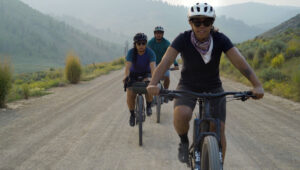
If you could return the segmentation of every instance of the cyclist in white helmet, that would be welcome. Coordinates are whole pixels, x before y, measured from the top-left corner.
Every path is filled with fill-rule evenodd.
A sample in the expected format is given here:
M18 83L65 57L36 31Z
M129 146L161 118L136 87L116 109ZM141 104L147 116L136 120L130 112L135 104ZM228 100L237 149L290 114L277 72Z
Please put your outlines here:
M219 74L219 65L222 52L224 52L233 65L250 81L253 87L252 91L258 100L264 96L264 90L260 82L252 69L237 48L235 47L227 36L219 32L213 30L213 24L216 16L214 8L210 5L206 3L198 3L188 8L188 19L191 29L182 33L177 36L165 53L161 62L155 70L151 81L147 88L149 94L158 95L160 89L156 86L160 78L171 65L180 52L183 62L183 66L179 83L177 87L178 90L187 90L202 93L200 92L217 93L223 91L222 84ZM196 101L186 97L184 98L179 98L174 100L174 126L180 138L179 150L178 157L181 162L188 162L188 152L189 142L188 138L189 122L192 116L192 112L195 106ZM213 117L221 120L221 141L223 152L223 162L224 162L226 146L225 130L226 108L226 102L225 98L220 98L211 101L211 112ZM211 127L211 131L214 131L215 127Z

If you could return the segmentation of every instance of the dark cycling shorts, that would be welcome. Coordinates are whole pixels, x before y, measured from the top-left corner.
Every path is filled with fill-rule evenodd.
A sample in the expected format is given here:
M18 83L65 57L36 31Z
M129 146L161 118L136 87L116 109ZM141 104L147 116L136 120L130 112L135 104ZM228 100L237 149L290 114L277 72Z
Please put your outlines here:
M210 112L213 118L217 118L224 122L225 122L226 118L226 97L222 97L222 98L211 99L210 102ZM183 105L190 107L193 111L194 109L196 104L196 100L186 96L187 97L176 98L174 102L174 109L176 106ZM213 93L224 92L223 88L221 87L209 91L205 91L208 92ZM186 90L193 91L183 85L178 85L176 89L177 90Z

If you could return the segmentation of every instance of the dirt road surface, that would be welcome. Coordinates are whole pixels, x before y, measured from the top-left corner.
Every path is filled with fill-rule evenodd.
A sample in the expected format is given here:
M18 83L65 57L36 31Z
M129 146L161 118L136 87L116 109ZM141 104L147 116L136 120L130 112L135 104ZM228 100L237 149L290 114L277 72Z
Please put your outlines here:
M38 98L11 103L8 108L0 111L0 170L21 169L32 170L39 169L78 170L180 170L189 169L177 160L177 151L179 139L173 127L172 121L173 117L172 113L173 103L163 104L162 110L161 124L156 124L155 111L153 107L153 117L147 117L144 126L143 147L138 146L138 127L132 127L128 125L129 114L126 103L126 98L121 82L123 75L122 69L88 82L81 82L80 84L52 89L53 94ZM227 145L227 151L224 169L248 170L267 169L300 169L300 104L267 94L265 98L259 101L249 100L245 102L237 101L232 101L227 104L227 119L226 123ZM225 90L248 90L248 87L228 80L223 80ZM171 89L174 89L181 74L177 71L171 74Z

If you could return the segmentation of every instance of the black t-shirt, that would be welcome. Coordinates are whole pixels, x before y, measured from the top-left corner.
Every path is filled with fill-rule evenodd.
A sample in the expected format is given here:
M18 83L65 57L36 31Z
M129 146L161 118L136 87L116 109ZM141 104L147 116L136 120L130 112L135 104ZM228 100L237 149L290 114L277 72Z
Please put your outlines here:
M223 34L219 32L211 32L213 40L213 48L211 56L211 59L206 65L200 54L193 45L191 41L191 30L183 32L175 38L171 45L176 50L181 53L182 58L183 62L183 67L181 72L181 76L180 80L179 85L183 85L189 88L194 91L202 92L208 90L210 90L221 87L222 85L219 75L219 67L220 59L222 52L226 52L233 47L233 45L229 38Z

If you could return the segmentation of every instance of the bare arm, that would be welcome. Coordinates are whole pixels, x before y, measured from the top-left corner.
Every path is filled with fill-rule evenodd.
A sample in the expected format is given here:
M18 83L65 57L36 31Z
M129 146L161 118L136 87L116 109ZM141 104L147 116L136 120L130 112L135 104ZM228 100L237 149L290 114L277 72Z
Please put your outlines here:
M257 98L262 98L264 93L264 91L260 82L253 70L242 55L236 47L234 47L232 48L226 52L226 54L228 58L235 67L250 81L254 88L253 90L254 94L255 96L256 94Z
M128 77L129 76L131 65L132 67L132 62L126 61L125 66L125 73L123 81L124 82L127 76Z
M156 63L154 62L152 62L150 63L151 75L153 75L155 68Z
M164 74L170 67L173 63L176 58L176 57L178 54L177 50L176 50L172 47L168 47L168 48L162 59L162 60L154 71L154 74L152 79L150 83L150 85L156 85L159 81L160 79Z
M148 93L155 95L157 95L159 92L159 90L157 86L156 86L160 79L164 74L170 67L173 63L177 56L179 52L175 49L172 47L168 47L168 48L162 59L162 60L159 65L158 65L154 71L154 73L148 87L147 86Z

